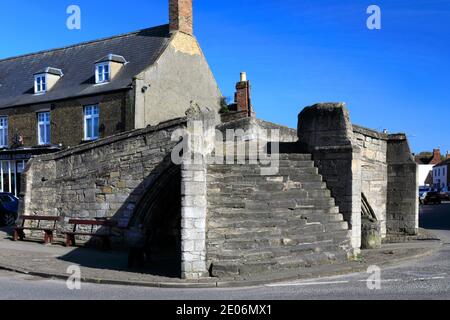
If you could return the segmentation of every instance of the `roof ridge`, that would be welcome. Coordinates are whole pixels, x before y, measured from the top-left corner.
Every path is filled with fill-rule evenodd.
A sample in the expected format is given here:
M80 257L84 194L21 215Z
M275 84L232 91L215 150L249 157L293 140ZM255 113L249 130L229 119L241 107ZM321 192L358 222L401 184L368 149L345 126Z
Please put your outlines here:
M32 56L46 53L59 51L64 50L71 48L82 46L113 39L134 35L142 32L160 28L168 26L168 24L161 25L148 28L141 29L134 31L130 32L102 38L81 42L79 43L56 48L43 50L35 52L14 56L2 59L0 59L0 63L3 62L20 58Z

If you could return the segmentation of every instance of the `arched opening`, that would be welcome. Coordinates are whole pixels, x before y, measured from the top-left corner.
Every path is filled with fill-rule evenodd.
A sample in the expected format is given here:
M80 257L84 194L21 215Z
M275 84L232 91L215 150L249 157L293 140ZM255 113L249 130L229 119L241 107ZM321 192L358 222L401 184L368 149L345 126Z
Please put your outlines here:
M179 166L172 166L165 170L146 192L137 206L129 227L141 230L145 237L144 244L145 260L143 266L146 272L159 275L173 277L181 277L181 170Z

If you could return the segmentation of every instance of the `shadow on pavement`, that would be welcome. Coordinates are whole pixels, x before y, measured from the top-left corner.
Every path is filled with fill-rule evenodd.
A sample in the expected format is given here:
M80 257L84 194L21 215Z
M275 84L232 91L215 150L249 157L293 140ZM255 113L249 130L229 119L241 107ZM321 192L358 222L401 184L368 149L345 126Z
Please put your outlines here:
M8 227L0 227L0 238L5 238L5 239L13 236L14 228L10 226Z
M181 273L180 268L181 264L178 257L158 255L153 256L150 261L146 262L144 266L130 269L128 267L128 252L122 251L104 251L88 248L78 248L58 258L63 261L73 263L85 267L97 269L111 270L129 272L133 272L171 278L179 278Z

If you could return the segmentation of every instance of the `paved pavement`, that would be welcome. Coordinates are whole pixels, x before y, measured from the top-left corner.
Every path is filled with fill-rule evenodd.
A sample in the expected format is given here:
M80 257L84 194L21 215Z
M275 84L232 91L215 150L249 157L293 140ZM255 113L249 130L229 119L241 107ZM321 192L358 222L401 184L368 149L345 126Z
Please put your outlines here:
M175 289L153 288L126 286L105 285L82 283L81 290L69 290L64 281L42 279L8 272L0 271L0 299L150 299L172 299L191 300L202 299L206 300L213 299L233 300L248 299L268 300L277 299L291 300L306 299L450 299L450 217L450 204L443 204L439 206L426 206L422 208L421 220L422 225L434 230L445 243L439 252L433 255L381 269L381 288L377 290L368 290L368 279L370 275L366 273L358 273L347 275L308 280L300 280L248 288Z

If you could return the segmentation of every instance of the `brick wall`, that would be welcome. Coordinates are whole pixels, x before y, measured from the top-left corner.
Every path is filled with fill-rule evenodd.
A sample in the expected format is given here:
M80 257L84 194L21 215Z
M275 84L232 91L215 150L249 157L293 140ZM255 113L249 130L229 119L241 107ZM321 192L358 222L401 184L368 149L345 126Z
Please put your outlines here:
M192 0L170 0L169 5L170 31L180 31L189 34L193 34L193 11Z

